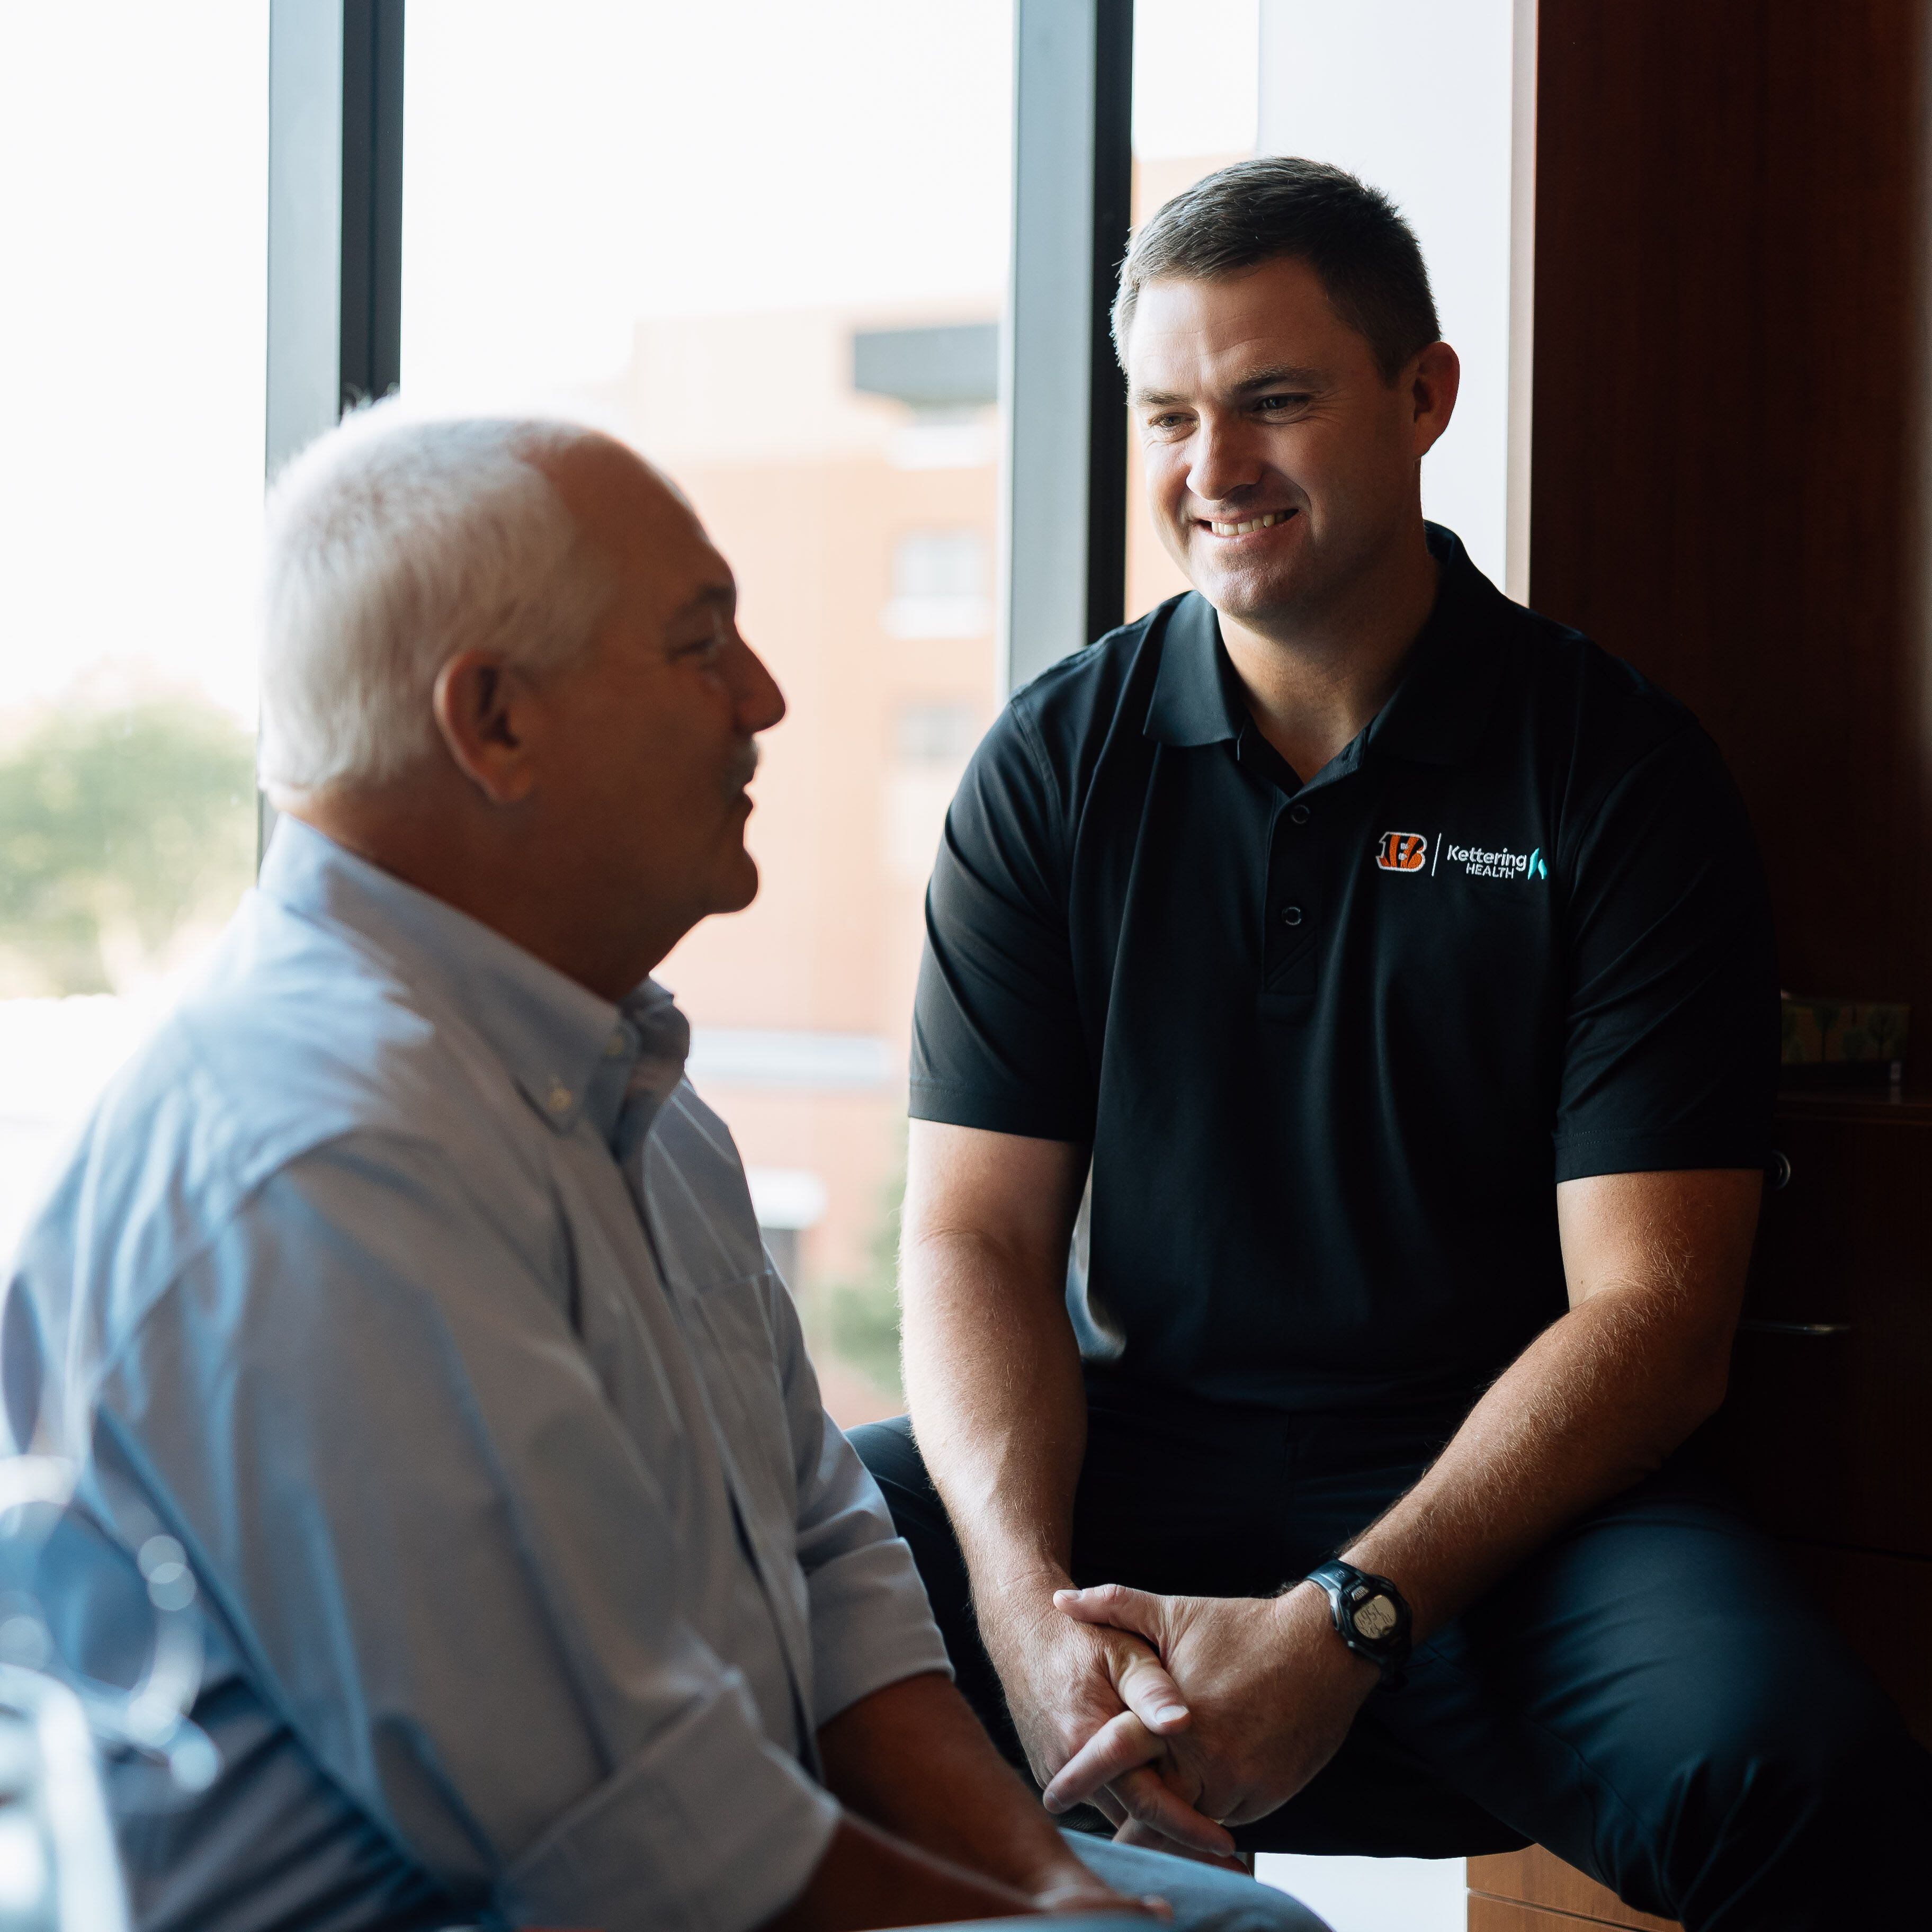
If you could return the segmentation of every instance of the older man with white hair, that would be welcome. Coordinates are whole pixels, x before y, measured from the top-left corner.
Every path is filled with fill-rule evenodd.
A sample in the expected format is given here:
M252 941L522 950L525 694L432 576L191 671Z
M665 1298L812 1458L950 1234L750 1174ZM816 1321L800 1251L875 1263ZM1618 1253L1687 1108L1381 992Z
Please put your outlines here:
M14 1437L73 1457L92 1510L131 1546L160 1525L193 1569L207 1667L194 1714L220 1753L219 1774L184 1808L119 1820L136 1914L143 1928L398 1929L449 1924L848 1928L1126 1907L1122 1893L1166 1894L1186 1924L1307 1927L1293 1903L1232 1875L1105 1844L1074 1850L994 1752L956 1690L917 1577L870 1479L823 1411L789 1298L764 1256L730 1137L682 1079L688 1028L650 970L698 920L749 902L758 875L742 842L758 735L783 716L781 693L736 627L732 574L677 493L618 442L570 426L526 422L412 422L379 410L323 440L280 483L270 507L262 776L283 816L262 872L205 980L104 1096L25 1245L6 1307L6 1394ZM83 1636L113 1625L131 1573L76 1583L51 1620ZM1155 1666L1149 1708L1179 1700Z

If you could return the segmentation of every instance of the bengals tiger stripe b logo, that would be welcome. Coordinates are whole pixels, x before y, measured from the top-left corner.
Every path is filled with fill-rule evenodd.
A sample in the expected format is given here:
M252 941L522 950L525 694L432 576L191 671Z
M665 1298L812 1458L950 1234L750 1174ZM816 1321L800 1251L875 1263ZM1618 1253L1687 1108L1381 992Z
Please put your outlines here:
M1424 868L1427 856L1427 841L1425 835L1391 831L1382 834L1377 849L1376 862L1380 869L1411 872Z

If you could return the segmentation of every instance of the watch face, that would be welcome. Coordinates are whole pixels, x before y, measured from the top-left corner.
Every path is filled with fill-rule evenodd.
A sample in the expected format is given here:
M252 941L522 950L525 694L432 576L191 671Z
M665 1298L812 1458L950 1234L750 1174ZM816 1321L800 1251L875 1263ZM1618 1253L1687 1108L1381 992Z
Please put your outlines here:
M1352 1621L1357 1635L1372 1641L1378 1641L1394 1634L1400 1619L1396 1606L1389 1597L1377 1593L1352 1608Z

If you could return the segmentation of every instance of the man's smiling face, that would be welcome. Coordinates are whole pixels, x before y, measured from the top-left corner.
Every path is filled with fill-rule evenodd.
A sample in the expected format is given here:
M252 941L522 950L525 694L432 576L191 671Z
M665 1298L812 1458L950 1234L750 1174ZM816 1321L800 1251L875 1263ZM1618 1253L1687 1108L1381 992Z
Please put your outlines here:
M1225 279L1153 279L1139 290L1126 346L1131 408L1143 452L1151 510L1165 544L1196 589L1226 616L1264 630L1317 614L1383 557L1416 517L1418 459L1443 424L1420 418L1412 366L1387 382L1367 340L1336 314L1316 273L1301 260L1282 258Z

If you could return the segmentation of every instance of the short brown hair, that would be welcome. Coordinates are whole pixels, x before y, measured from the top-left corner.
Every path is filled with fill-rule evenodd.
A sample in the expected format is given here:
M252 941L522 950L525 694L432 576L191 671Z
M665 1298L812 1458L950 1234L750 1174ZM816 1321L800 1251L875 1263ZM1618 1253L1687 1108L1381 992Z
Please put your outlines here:
M1115 352L1124 367L1125 346L1140 289L1155 279L1221 279L1280 258L1304 260L1318 277L1338 316L1368 341L1385 381L1392 382L1408 361L1441 333L1425 264L1414 232L1388 196L1340 168L1299 158L1263 157L1236 163L1210 174L1166 202L1139 230L1122 266L1112 316Z

